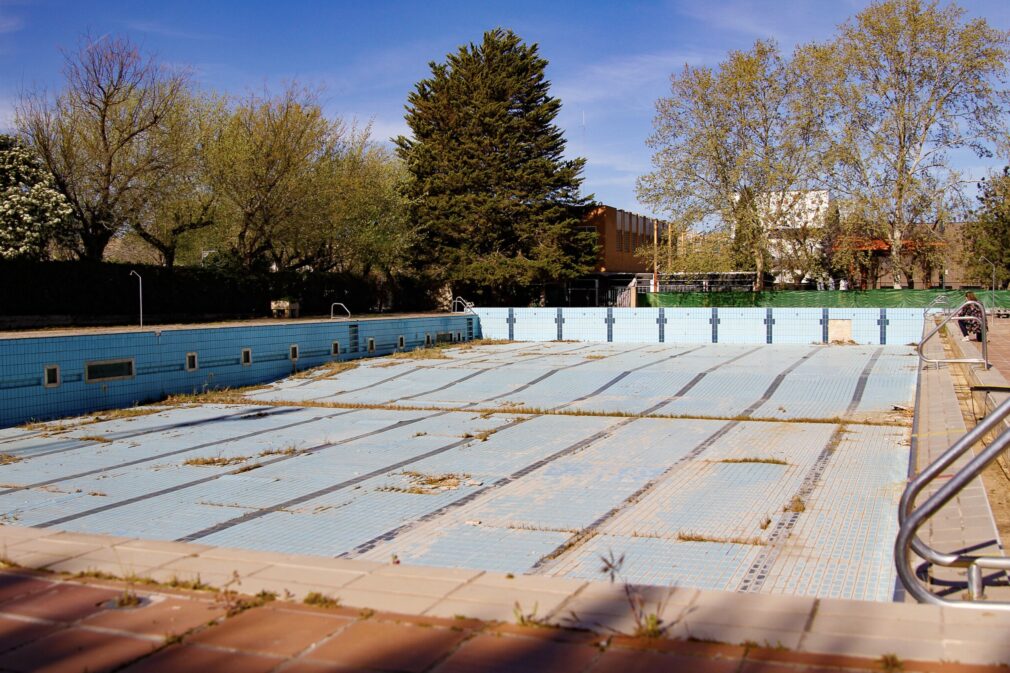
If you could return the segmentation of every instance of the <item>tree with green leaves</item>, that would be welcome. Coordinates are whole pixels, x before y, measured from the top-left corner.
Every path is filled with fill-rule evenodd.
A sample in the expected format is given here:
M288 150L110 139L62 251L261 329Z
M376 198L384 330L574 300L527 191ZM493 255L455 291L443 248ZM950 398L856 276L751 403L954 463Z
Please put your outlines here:
M638 198L669 214L671 220L717 221L734 235L736 253L747 257L746 268L757 272L757 289L761 289L768 262L768 233L787 226L805 207L806 193L815 187L826 138L826 122L818 59L802 50L791 59L782 55L774 42L758 40L749 51L733 51L717 68L687 66L671 79L671 96L658 100L653 133L648 142L654 150L653 171L638 180Z
M207 164L207 151L218 139L226 115L223 101L213 96L182 92L177 105L170 109L149 141L156 146L172 169L154 177L155 183L146 188L151 197L146 200L137 215L130 220L132 233L154 249L165 266L173 267L182 242L196 231L209 227L215 223L217 197L210 182Z
M72 212L69 203L54 187L53 179L30 149L11 136L0 134L0 259L18 259L39 260L48 257L50 245L65 235L67 224Z
M526 44L510 30L496 29L485 33L481 43L462 46L442 63L431 62L431 76L419 82L408 98L406 121L413 135L394 139L410 177L406 190L419 242L415 252L425 273L436 283L447 287L454 293L500 300L524 298L539 284L573 278L591 270L596 261L596 233L581 227L582 210L589 200L579 194L584 159L564 159L565 141L561 130L554 122L562 103L549 94L546 65L535 44Z
M73 251L82 259L100 261L110 240L138 219L146 204L157 195L150 190L174 169L172 158L161 152L156 138L162 124L176 106L187 84L187 74L171 69L142 54L128 38L105 36L95 39L85 35L78 50L65 56L65 87L54 99L42 91L26 93L17 104L15 124L54 179L55 188L65 197L72 209L76 239Z
M982 157L991 156L993 147L1006 139L1006 120L1000 85L1004 81L1008 56L1008 34L989 25L984 19L965 20L964 10L953 4L940 7L937 0L886 0L873 3L841 27L839 36L827 46L826 62L834 68L828 79L836 122L830 181L835 192L870 219L886 224L886 238L890 251L889 265L894 287L900 287L902 277L908 273L906 240L913 249L927 250L959 203L966 206L961 175L949 162L950 152L968 149Z
M983 255L996 265L996 287L1005 287L1010 279L1010 166L1001 172L979 182L978 207L961 230L963 256L961 260L969 277L982 285L989 285L992 277L992 266L980 259Z

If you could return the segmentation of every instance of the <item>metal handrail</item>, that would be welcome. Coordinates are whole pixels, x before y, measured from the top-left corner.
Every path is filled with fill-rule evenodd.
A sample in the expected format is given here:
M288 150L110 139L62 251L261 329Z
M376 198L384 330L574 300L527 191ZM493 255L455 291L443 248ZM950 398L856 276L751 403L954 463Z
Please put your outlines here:
M975 456L921 505L912 510L915 497L920 491L1010 414L1010 398L1007 398L974 428L963 436L920 474L909 483L899 505L899 530L896 538L894 556L898 576L909 593L920 602L952 607L1010 611L1010 602L988 601L981 603L970 602L984 597L983 569L1010 570L1010 558L1006 557L940 553L925 545L918 537L918 530L923 524L977 477L1004 451L1010 446L1010 428L1004 429L994 441ZM910 550L936 565L967 568L969 601L950 601L929 591L917 580L910 564Z
M989 369L988 352L987 323L985 317L985 308L980 302L969 300L963 303L952 313L948 315L925 336L918 344L917 351L920 363L934 364L945 363L976 364L983 364L985 368ZM968 320L979 322L982 347L982 358L968 358L934 359L926 357L924 353L924 347L927 341L937 333L949 322L954 321L959 322ZM968 304L978 306L983 316L981 319L975 316L958 315Z
M948 296L944 294L941 294L934 297L924 309L923 314L927 315L930 309L941 305L944 306L944 312L946 313L949 308L949 300Z
M338 302L334 302L331 306L331 312L330 319L335 319L334 309L338 306L342 307L347 314L347 317L350 318L352 314L345 304Z
M453 299L451 306L451 312L454 313L460 312L461 313L465 313L468 311L473 312L474 304L466 300L460 296L458 296ZM457 311L457 305L462 306L461 310Z

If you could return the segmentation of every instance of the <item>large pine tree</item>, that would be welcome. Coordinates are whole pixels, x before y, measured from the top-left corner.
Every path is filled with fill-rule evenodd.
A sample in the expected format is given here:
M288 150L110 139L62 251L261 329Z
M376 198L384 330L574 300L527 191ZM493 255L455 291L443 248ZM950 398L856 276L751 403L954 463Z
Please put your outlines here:
M398 137L395 142L411 176L408 189L421 247L416 253L433 280L461 293L487 301L512 301L538 295L544 283L573 278L590 270L596 258L596 233L580 228L581 213L588 200L579 195L584 159L564 160L564 135L553 122L560 109L560 101L550 96L545 71L547 61L539 56L537 45L527 45L511 31L497 29L485 33L481 44L461 47L443 63L430 63L431 76L419 82L408 98L406 120L414 137Z

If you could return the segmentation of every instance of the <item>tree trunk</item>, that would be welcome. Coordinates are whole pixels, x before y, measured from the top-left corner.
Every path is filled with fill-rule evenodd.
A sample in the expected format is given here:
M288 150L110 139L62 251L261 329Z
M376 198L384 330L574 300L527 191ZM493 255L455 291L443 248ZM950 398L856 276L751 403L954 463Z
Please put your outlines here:
M754 285L754 290L759 292L764 290L764 257L763 250L757 245L754 250L755 254L754 258L756 275Z
M81 231L82 247L83 254L81 259L94 262L101 262L103 258L105 250L112 236L112 232L108 230L92 231L85 229Z
M902 289L901 278L901 264L900 260L901 254L901 234L895 231L892 235L891 246L889 258L892 276L892 289Z

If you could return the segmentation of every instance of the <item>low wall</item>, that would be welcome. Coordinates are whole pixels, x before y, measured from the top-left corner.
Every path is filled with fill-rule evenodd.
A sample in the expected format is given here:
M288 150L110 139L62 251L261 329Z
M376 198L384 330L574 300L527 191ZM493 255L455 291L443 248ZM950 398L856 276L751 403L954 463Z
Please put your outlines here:
M919 342L923 327L923 309L839 308L475 308L475 312L480 318L481 335L485 338L527 341L567 340L613 342L741 343L793 344L825 343L837 339L864 344L906 344Z
M157 400L172 394L199 392L208 389L246 386L279 379L296 371L334 361L382 355L423 346L427 338L450 333L453 340L470 340L479 332L478 320L472 315L459 314L424 317L285 323L261 325L91 333L69 335L8 338L0 340L0 428L34 420L43 420ZM131 360L132 375L91 382L86 381L86 366L98 362ZM46 368L58 367L57 382L46 382ZM250 349L250 362L242 364L242 349ZM196 368L188 368L188 354L196 354ZM291 346L297 346L297 360L291 360ZM374 351L368 352L369 339L374 340ZM338 344L339 354L334 355L334 343ZM401 336L405 346L398 347Z

